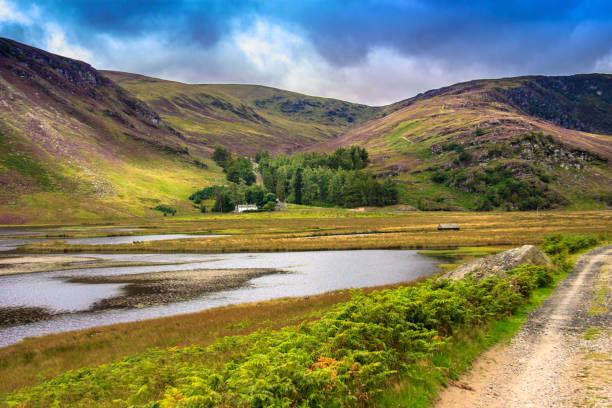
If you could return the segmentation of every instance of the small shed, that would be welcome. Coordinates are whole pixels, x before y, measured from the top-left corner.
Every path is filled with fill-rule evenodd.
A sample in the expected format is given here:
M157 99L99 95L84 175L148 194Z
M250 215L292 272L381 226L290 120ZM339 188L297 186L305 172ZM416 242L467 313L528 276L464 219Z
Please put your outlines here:
M456 223L443 223L439 224L437 229L440 230L460 230L460 228L458 224Z

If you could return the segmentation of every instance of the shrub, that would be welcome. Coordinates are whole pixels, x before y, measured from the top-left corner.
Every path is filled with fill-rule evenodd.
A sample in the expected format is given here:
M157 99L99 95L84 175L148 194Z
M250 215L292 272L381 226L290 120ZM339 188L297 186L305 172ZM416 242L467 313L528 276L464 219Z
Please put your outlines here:
M168 214L175 215L176 211L176 209L170 206L166 205L158 205L155 207L151 209L156 210L162 212L164 215L165 216Z
M274 201L267 201L262 208L263 210L270 211L274 211L274 210L276 206L276 202Z

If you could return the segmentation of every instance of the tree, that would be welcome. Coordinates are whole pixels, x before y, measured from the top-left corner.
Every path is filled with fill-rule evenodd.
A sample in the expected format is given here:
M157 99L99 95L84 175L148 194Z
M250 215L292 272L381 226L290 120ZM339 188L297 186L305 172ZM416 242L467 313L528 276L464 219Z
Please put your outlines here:
M276 195L280 201L285 201L287 193L287 173L286 168L283 166L278 169L276 176L276 185L275 187Z
M233 210L235 206L231 200L227 191L223 190L219 190L217 194L216 200L212 211L219 212L229 212Z
M302 202L305 204L312 204L318 201L321 201L321 195L318 181L316 171L310 168L306 168L303 174Z
M270 192L269 192L265 194L264 199L264 203L272 202L276 203L276 199L277 199L275 194Z
M232 160L231 154L232 153L220 146L217 146L214 151L212 157L213 160L221 167L225 169L229 162Z
M260 163L265 160L269 160L270 158L270 153L267 151L260 151L255 154L255 156L254 161L259 164Z
M296 171L296 172L293 178L293 188L294 202L297 204L302 204L302 196L304 183L303 182L303 170L300 166Z
M245 184L241 181L238 183L229 183L227 190L230 200L234 204L242 204L246 202L246 192L247 188Z
M246 202L250 204L256 204L260 206L264 204L264 198L265 192L263 188L259 185L253 185L246 190Z
M382 205L390 205L398 203L398 198L399 194L397 186L389 177L382 185L382 195L383 199Z
M239 183L242 179L248 187L256 181L256 177L252 169L252 165L249 159L245 157L239 157L231 161L226 168L226 176L227 180L234 183Z

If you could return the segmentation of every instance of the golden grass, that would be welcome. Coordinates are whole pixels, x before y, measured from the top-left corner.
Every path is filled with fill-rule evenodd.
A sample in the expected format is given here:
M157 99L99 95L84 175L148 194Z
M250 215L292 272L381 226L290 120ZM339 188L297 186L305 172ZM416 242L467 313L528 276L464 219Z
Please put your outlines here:
M257 214L237 216L211 216L188 220L171 220L157 226L149 225L147 230L138 231L133 234L156 232L209 233L233 233L224 237L163 241L144 242L122 245L67 245L61 241L45 242L26 246L23 250L27 252L203 252L209 253L240 252L292 251L367 249L436 249L473 246L504 246L540 243L545 236L554 233L574 233L595 234L612 232L612 211L539 212L453 213L432 213L416 212L408 214L387 214L379 213L359 215L352 213L332 211L315 214ZM461 231L437 231L438 223L458 222ZM338 234L356 234L371 233L375 235L331 236Z
M19 343L0 349L0 395L44 381L68 370L108 363L152 347L178 347L196 344L207 345L224 336L241 335L265 328L275 329L318 318L337 304L349 300L352 290L341 290L313 296L281 299L216 308L195 313L106 326L27 339ZM378 289L398 287L407 283L362 289L366 292Z

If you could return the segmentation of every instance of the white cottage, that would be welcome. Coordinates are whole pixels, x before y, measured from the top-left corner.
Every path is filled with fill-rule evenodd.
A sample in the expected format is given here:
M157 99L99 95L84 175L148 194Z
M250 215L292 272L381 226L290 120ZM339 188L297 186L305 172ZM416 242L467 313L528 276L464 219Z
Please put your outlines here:
M259 207L255 204L242 204L240 205L236 205L234 212L236 213L240 213L246 211L253 210L257 210L258 208Z

